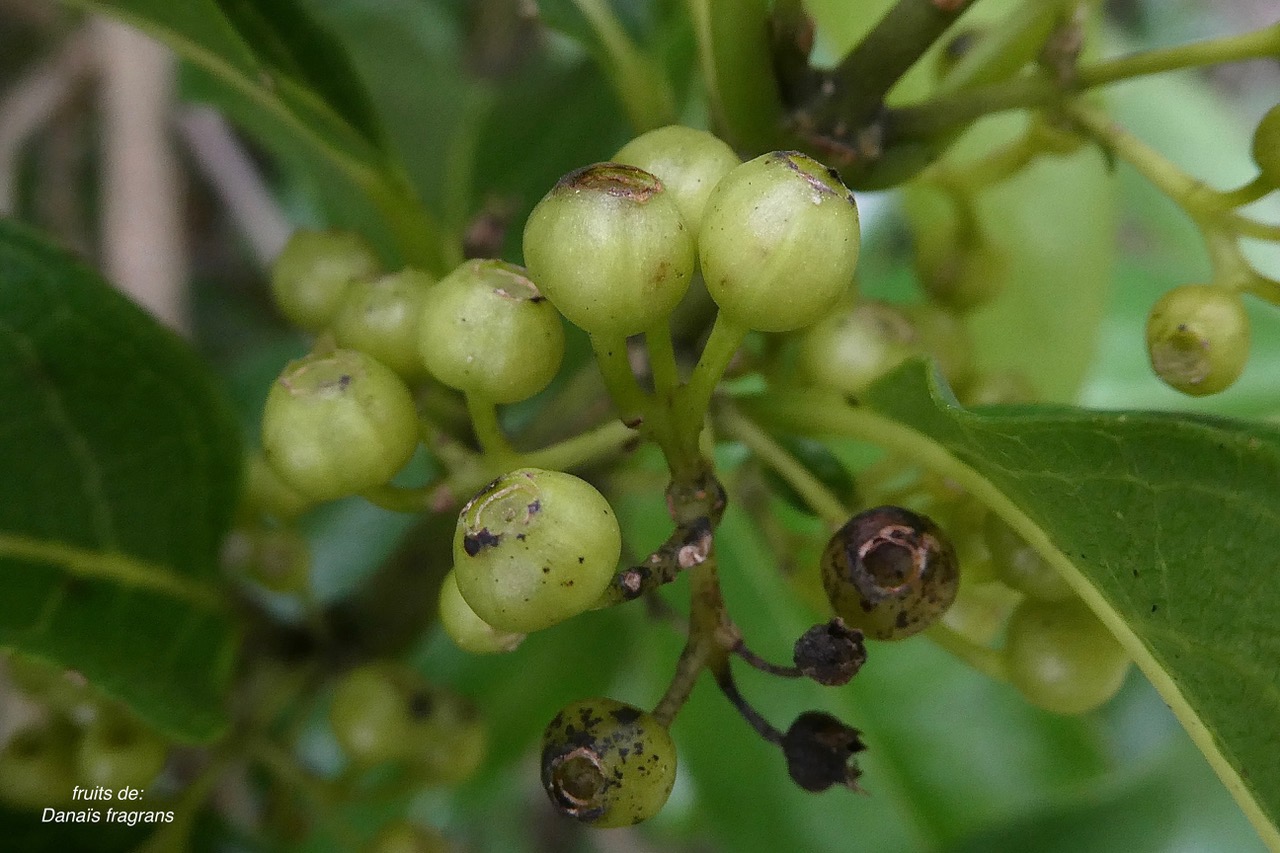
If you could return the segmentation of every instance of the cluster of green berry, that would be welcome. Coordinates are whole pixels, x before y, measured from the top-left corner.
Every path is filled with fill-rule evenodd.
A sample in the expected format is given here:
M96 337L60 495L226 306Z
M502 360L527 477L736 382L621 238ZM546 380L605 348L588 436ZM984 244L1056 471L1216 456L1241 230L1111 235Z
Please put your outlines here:
M1215 278L1211 283L1181 285L1169 291L1152 307L1146 326L1146 342L1153 369L1164 382L1185 394L1197 396L1216 394L1233 385L1244 370L1250 352L1250 325L1243 297L1256 280L1238 264L1215 262ZM1279 103L1262 118L1255 130L1251 152L1260 174L1252 185L1260 194L1280 188L1280 107ZM1276 302L1278 294L1263 292L1264 297ZM1227 251L1225 256L1234 260L1236 253ZM1230 232L1229 224L1218 230Z
M40 709L35 719L14 731L0 750L0 800L23 809L65 808L72 804L76 787L100 797L99 788L114 794L127 786L145 791L163 772L169 753L169 743L115 703L98 696L82 679L37 660L13 653L4 660L8 680Z

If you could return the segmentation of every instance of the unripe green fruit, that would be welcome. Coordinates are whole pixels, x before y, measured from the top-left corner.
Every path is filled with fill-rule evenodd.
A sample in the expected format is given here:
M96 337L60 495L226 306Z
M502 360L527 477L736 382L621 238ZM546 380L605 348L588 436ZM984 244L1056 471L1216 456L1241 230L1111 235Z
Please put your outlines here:
M379 265L373 249L363 237L352 232L303 230L295 232L273 264L271 282L272 293L276 303L286 318L299 327L315 333L324 329L335 316L351 284L356 281L373 277L378 273Z
M931 304L923 303L903 307L903 311L914 327L920 349L935 360L940 371L952 386L964 383L973 372L975 360L973 342L965 323L954 314Z
M308 541L296 530L291 528L271 529L234 530L224 542L222 554L223 564L232 574L246 577L267 589L277 592L300 592L308 587L312 562Z
M338 346L365 352L403 377L414 378L424 374L419 351L419 327L425 298L434 281L431 276L418 270L407 268L401 271L370 280L354 282L347 292L332 322L332 331Z
M84 730L76 750L76 765L79 784L84 787L100 786L115 790L126 786L145 789L163 769L167 758L168 748L165 740L135 720L113 713L102 713Z
M693 236L673 198L658 178L637 167L614 163L600 163L567 174L536 206L528 218L523 237L524 261L538 287L569 320L592 335L623 337L646 331L665 319L684 296L691 278L695 259Z
M250 509L279 521L291 521L304 513L314 505L314 501L283 480L273 467L268 463L263 454L259 452L250 456L246 469L245 500Z
M990 550L998 578L1006 585L1034 599L1044 601L1065 601L1075 597L1074 591L1056 568L1049 564L1015 531L997 515L989 513L985 522L985 537Z
M364 353L351 350L337 350L330 353L312 355L290 363L269 391L263 417L262 447L268 461L278 474L298 491L318 501L335 499L388 482L411 457L418 443L418 420L413 399L402 381L392 371Z
M821 559L822 580L833 610L851 628L862 630L869 638L891 640L903 639L925 629L941 618L956 597L960 581L958 560L950 542L933 520L900 507L882 506L857 514L831 537Z
M457 584L463 598L483 621L505 632L528 633L556 624L595 606L613 578L621 551L621 537L617 519L605 498L590 484L567 473L526 468L514 471L489 484L462 508L454 538L454 565Z
M582 822L601 828L629 826L653 817L667 801L675 781L677 764L676 748L666 728L652 716L635 707L607 698L597 698L575 702L562 709L544 731L541 761L543 786L557 810Z
M1100 706L1119 691L1129 667L1128 656L1109 631L1081 601L1042 602L1026 599L1014 612L1010 619L1004 652L1010 681L1032 705L1060 714L1080 714Z
M514 651L525 639L525 634L502 631L487 623L475 613L462 597L457 585L455 571L449 571L441 586L439 602L439 615L444 631L461 650L474 654L493 654Z
M628 143L613 156L614 161L643 169L659 178L673 198L686 224L696 240L706 202L716 185L727 173L740 164L739 158L729 145L708 132L678 125L668 125L645 133Z
M73 753L73 731L65 722L26 727L14 732L0 750L0 800L18 808L36 810L52 806L58 807L69 801L75 781Z
M1004 287L1009 274L1010 259L1008 252L985 237L962 242L953 235L948 239L918 239L915 256L916 273L923 289L938 304L958 312L966 312L993 300Z
M365 853L447 853L452 849L447 839L436 830L405 821L397 821L384 827L365 849Z
M907 314L899 307L872 300L863 300L853 307L833 314L806 331L801 340L799 363L801 370L814 384L854 396L862 394L878 379L908 358L922 351L918 334Z
M699 235L699 257L707 288L722 311L736 323L752 329L777 332L803 328L821 319L852 286L860 244L858 213L854 198L835 172L799 152L772 152L738 166L721 180L706 203Z
M1184 285L1169 291L1155 304L1147 321L1146 336L1148 351L1154 371L1168 385L1188 395L1199 396L1217 393L1232 385L1242 372L1248 357L1250 344L1249 323L1241 297L1236 292L1212 285Z
M419 355L428 370L442 383L495 403L511 403L524 400L546 387L558 371L564 352L564 330L557 312L520 267L497 260L471 260L460 266L426 293L419 325Z
M6 674L14 686L31 698L53 709L74 714L77 709L95 698L92 690L82 675L35 657L30 657L18 652L12 652L4 658Z
M329 710L329 719L332 730L347 757L357 766L370 766L388 761L403 759L408 753L413 723L405 693L404 679L393 666L385 664L369 664L355 669L343 676L336 687Z
M408 759L426 784L456 786L473 777L483 763L487 752L488 734L482 718L471 702L450 691L423 684L411 693L410 706L413 721Z
M1260 121L1253 136L1251 150L1252 156L1268 183L1273 187L1280 187L1280 103L1270 109Z

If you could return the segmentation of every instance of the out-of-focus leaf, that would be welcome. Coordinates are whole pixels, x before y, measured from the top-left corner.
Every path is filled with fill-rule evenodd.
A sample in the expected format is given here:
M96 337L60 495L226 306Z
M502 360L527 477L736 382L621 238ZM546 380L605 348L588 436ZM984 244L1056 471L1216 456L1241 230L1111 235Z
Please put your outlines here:
M0 598L0 643L82 672L90 681L175 738L206 741L217 735L227 721L223 701L236 644L233 623L221 596L217 555L236 500L240 465L239 427L212 375L186 345L83 266L24 227L0 222L0 427L0 494L0 568L6 591Z

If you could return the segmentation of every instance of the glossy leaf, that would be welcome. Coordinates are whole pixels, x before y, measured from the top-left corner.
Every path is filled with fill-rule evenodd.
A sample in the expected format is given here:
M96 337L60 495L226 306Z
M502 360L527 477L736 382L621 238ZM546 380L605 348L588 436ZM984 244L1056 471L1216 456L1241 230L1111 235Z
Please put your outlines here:
M212 739L226 723L223 701L235 647L233 625L220 594L217 556L236 498L240 460L239 427L212 376L186 345L83 266L24 227L0 221L0 427L0 569L6 592L0 599L0 643L75 670L173 737L194 740Z
M1270 425L1183 414L1018 408L966 411L955 406L920 362L902 367L873 387L864 401L874 414L809 398L774 402L783 426L806 424L810 432L878 437L965 487L1002 516L1053 563L1113 631L1169 705L1266 841L1280 842L1280 755L1272 737L1280 724L1280 637L1273 617L1280 604L1280 576L1274 565L1280 537L1275 484L1280 481L1280 430Z

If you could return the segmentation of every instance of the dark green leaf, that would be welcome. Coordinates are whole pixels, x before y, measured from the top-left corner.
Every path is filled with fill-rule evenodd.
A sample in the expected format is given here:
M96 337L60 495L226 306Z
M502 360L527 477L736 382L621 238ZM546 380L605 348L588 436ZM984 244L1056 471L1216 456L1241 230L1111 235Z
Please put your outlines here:
M222 12L263 64L318 94L333 110L375 146L379 145L383 134L366 92L356 73L342 44L314 20L293 0L214 0Z
M172 736L200 741L215 736L226 721L222 704L235 646L232 623L220 596L217 555L236 497L240 457L238 425L209 372L186 345L84 267L22 226L0 221L0 435L0 566L6 591L0 598L0 643L82 672L90 681Z
M79 813L94 811L98 812L99 822L70 823L43 822L43 812L21 812L0 806L0 835L8 849L28 853L62 853L69 851L80 853L119 853L136 849L138 845L155 827L149 824L136 824L131 827L126 824L104 822L107 809L115 804L91 802L76 804L73 810ZM65 811L70 807L63 805L61 809Z
M1280 548L1280 431L1270 425L1184 414L1024 408L965 411L952 404L921 362L912 362L873 386L865 401L874 414L809 395L774 401L772 416L785 426L886 441L964 486L999 513L1057 567L1112 630L1164 698L1265 839L1280 844L1280 752L1273 737L1280 724L1280 633L1274 616L1280 607L1280 575L1274 563Z

